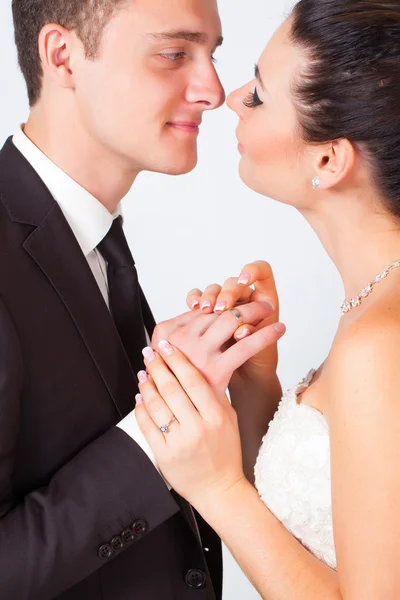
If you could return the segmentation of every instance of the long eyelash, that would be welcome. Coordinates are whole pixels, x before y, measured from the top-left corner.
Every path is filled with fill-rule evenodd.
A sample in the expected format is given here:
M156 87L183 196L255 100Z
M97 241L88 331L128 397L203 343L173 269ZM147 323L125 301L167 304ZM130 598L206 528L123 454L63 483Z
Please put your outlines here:
M254 108L263 104L263 103L260 99L257 93L257 91L255 88L254 92L250 92L247 97L243 100L243 104L247 107L250 108Z

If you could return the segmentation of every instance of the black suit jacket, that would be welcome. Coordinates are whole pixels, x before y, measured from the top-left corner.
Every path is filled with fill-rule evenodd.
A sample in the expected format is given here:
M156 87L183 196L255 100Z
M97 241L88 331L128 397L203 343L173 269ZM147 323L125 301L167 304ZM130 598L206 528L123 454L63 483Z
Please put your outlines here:
M215 535L200 518L201 544L191 518L190 507L181 499L169 491L145 454L116 424L132 409L136 381L112 319L85 258L62 212L37 174L9 139L0 153L0 600L166 600L207 600L221 595L221 548ZM143 298L147 329L151 332L154 325L150 310ZM202 545L209 549L206 555L214 586L210 580Z

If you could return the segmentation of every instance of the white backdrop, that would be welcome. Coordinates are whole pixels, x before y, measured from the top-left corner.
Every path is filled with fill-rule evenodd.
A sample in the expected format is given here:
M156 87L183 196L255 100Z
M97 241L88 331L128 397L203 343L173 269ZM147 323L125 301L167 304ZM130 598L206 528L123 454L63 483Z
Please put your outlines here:
M281 318L289 330L281 342L279 372L284 389L298 382L312 366L317 367L326 355L337 325L343 292L342 285L333 265L322 249L317 238L302 217L289 207L280 205L247 189L238 177L237 168L239 158L235 133L237 117L225 106L214 113L206 113L199 143L199 165L193 173L178 178L145 173L141 175L124 201L124 211L126 231L139 270L141 281L157 319L163 320L186 310L184 301L188 289L222 281L227 277L238 274L245 263L258 259L268 260L273 265L281 301ZM217 52L217 68L227 93L251 79L254 66L268 39L290 9L289 0L219 0L225 43ZM0 2L0 143L17 129L18 125L26 119L28 106L23 80L18 68L13 39L10 0ZM259 597L226 550L224 600L255 600Z

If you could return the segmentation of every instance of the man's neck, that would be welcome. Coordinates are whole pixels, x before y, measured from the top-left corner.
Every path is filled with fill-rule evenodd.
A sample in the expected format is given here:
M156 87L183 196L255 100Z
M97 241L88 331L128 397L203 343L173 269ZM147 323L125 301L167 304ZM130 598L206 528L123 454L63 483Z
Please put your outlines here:
M117 157L103 147L94 144L89 136L79 132L79 128L66 127L64 122L62 127L55 126L36 107L31 113L24 128L25 135L54 163L106 207L109 212L113 213L121 200L127 194L139 173L123 163L121 157Z

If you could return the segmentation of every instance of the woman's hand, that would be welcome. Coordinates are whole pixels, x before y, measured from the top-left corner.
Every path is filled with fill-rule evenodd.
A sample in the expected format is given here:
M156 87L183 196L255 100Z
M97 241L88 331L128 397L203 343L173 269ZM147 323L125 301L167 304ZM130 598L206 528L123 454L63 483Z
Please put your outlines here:
M254 355L258 354L268 346L276 345L277 341L284 333L285 329L283 325L278 323L260 328L256 327L269 317L272 309L268 303L253 302L237 307L242 321L252 327L254 333L236 343L232 343L235 332L240 324L234 314L229 309L220 315L215 313L204 314L199 311L186 313L180 316L157 325L152 338L152 346L157 349L160 340L167 340L173 345L181 350L195 367L199 369L218 396L225 393L234 371L239 368Z
M225 311L242 303L257 302L268 303L271 307L270 313L259 324L245 323L234 333L234 339L240 340L265 327L277 322L279 318L279 301L273 273L269 264L264 261L257 261L247 265L243 270L239 278L228 278L222 287L216 284L207 287L204 293L197 289L191 291L187 297L187 305L193 311L201 312L205 314L221 314ZM245 362L234 375L245 381L251 381L253 385L259 382L261 388L265 381L268 385L276 375L278 356L277 344L271 344Z
M213 500L218 502L218 496L244 480L240 439L236 414L224 393L218 397L201 373L194 367L182 352L165 341L161 341L158 354L148 348L144 351L147 372L139 373L139 386L141 395L137 396L136 413L138 424L154 453L159 467L163 475L174 489L196 507ZM159 428L169 424L167 431L163 432Z

